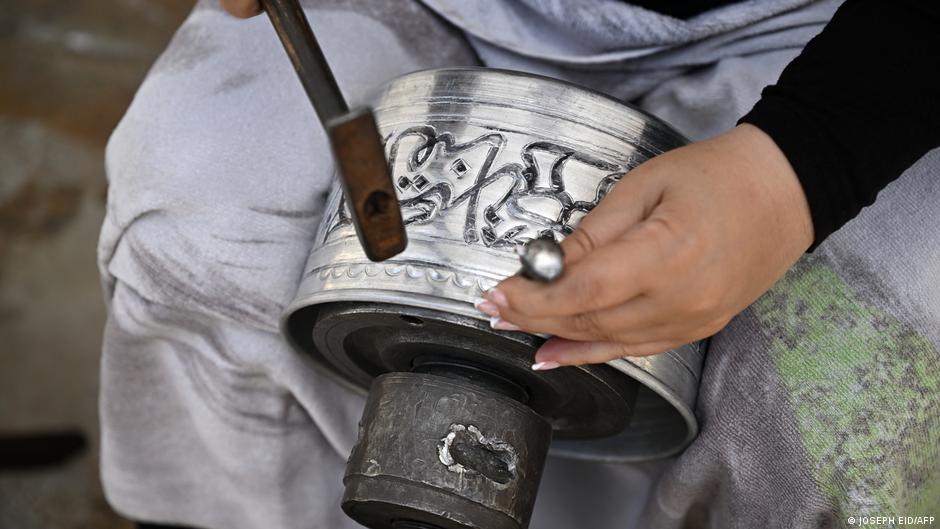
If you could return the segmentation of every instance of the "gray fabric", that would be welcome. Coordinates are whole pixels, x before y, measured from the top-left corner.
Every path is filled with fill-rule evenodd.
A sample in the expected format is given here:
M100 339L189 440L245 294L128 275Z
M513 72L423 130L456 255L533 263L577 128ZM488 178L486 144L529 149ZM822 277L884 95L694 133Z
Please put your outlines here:
M782 0L754 0L741 2L703 13L689 20L680 20L635 7L618 0L526 0L498 2L446 0L422 0L456 26L465 30L483 62L489 66L530 71L570 80L626 100L633 100L668 79L686 75L698 67L711 67L725 59L754 56L781 50L797 51L828 21L840 0ZM757 72L773 72L772 68L760 68Z
M129 517L213 528L354 527L338 510L343 461L353 441L362 400L321 376L286 346L277 331L277 317L294 292L333 170L324 136L266 19L232 20L204 1L198 6L149 75L108 145L107 162L111 190L98 254L109 307L102 366L102 474L109 501ZM898 489L865 476L859 468L878 468L876 475L916 476L922 484L940 483L936 466L940 410L935 384L940 340L940 210L940 156L934 154L888 188L878 202L801 263L783 281L715 338L706 361L698 410L703 432L678 459L641 465L618 465L550 459L532 528L818 527L840 525L846 514L929 514L940 495L929 488ZM306 10L348 99L362 102L373 88L396 75L420 68L473 64L470 44L487 65L548 73L631 99L698 140L729 129L831 14L837 2L743 2L683 22L610 0L426 1L427 5L470 34L469 43L415 2L317 2ZM921 399L886 398L883 387L859 392L864 377L885 377L884 366L915 371L904 380ZM876 429L860 433L850 428L853 420ZM889 428L914 432L910 442ZM877 461L858 447L876 447Z
M241 22L221 12L212 0L198 5L149 74L108 144L106 161L109 180L108 213L100 235L99 260L109 305L101 376L102 474L108 500L127 517L211 528L335 528L356 526L338 510L344 461L354 441L363 400L313 370L283 342L277 327L278 316L293 294L315 231L333 170L325 137L269 22L264 16ZM360 103L380 83L417 68L473 63L474 59L460 39L414 2L382 3L354 12L342 3L322 3L307 12L348 100ZM351 34L368 53L347 46ZM424 37L440 43L432 49L418 45Z

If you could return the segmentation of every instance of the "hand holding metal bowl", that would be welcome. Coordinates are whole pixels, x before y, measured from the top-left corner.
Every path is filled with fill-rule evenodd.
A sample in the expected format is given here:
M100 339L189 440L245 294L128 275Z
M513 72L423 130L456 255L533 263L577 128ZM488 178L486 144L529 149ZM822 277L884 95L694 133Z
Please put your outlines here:
M751 125L742 125L715 138L670 151L632 170L561 244L566 253L568 272L553 284L510 278L485 294L487 302L477 305L494 319L494 327L555 335L537 352L535 368L544 369L659 353L715 334L735 316L770 288L803 253L813 239L808 207L793 169L769 136Z

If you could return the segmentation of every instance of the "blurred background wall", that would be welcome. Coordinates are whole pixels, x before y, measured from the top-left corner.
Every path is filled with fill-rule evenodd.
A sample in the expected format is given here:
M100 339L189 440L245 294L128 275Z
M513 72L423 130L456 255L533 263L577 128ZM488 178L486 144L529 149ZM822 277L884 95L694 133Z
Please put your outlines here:
M0 529L59 529L131 527L106 505L98 478L97 378L104 310L95 261L96 241L104 210L107 186L103 169L103 152L107 140L141 80L193 4L193 0L5 0L0 3L0 438L46 431L80 430L89 442L86 448L62 464L36 469L0 468Z

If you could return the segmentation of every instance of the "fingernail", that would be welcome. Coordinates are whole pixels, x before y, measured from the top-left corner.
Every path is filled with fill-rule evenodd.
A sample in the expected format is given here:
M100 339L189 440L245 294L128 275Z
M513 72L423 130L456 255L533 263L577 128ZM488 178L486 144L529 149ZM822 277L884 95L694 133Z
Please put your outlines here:
M487 299L495 304L499 307L508 307L508 300L505 295L498 288L494 287L485 292L484 295Z
M479 298L473 302L475 308L484 314L493 317L500 317L499 308L495 304L485 299Z
M496 330L513 331L517 331L521 330L521 328L498 317L491 317L490 321L490 325L492 329Z
M558 362L550 361L545 361L543 362L538 362L532 365L531 368L534 371L545 371L553 369L560 367L560 364Z

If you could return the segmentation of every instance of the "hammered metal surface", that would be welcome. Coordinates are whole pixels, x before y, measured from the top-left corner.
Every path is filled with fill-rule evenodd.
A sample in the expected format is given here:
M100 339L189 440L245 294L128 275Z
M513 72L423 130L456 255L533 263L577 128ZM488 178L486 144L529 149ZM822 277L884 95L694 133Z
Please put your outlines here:
M535 237L548 236L559 240L571 233L580 219L594 208L624 173L650 158L687 142L682 136L660 120L603 95L557 81L531 75L487 69L448 69L411 73L392 82L377 96L374 108L407 226L409 245L403 254L382 263L371 263L360 248L339 186L335 184L297 295L286 314L284 330L295 345L318 357L310 339L312 318L302 316L303 309L325 303L359 301L408 305L484 319L471 305L487 289L519 269L516 247ZM610 365L640 381L649 391L643 402L648 414L634 418L625 438L557 445L553 450L573 456L614 460L632 460L669 455L682 449L698 431L693 412L702 360L701 343L654 356L613 361Z
M527 529L534 506L545 460L552 437L552 429L542 416L523 404L484 389L472 383L434 375L398 372L382 375L376 379L366 404L358 440L350 455L344 478L343 510L361 524L374 529L396 529L395 521L402 519L424 523L428 526L452 529Z

